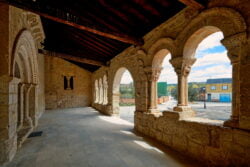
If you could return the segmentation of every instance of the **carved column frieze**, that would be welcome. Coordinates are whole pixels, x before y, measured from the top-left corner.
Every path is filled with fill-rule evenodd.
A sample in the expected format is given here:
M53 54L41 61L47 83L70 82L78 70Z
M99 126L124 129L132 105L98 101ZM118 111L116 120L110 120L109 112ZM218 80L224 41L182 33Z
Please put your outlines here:
M23 83L19 83L18 86L18 121L17 126L18 124L17 128L18 132L22 127L23 125L24 113L24 85Z
M24 83L24 115L23 126L26 128L32 128L32 121L29 115L29 95L31 88L32 84L28 83Z
M34 128L37 124L37 120L36 117L38 105L37 107L37 86L38 88L37 84L31 84L30 88L29 97L29 117L31 118Z

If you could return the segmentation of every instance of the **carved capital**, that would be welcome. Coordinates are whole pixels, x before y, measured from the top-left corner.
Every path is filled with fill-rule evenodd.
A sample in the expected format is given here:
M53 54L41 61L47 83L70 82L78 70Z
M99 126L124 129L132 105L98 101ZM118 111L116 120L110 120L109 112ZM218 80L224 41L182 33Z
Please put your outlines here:
M236 34L223 38L225 39L221 40L222 44L229 50L230 50L234 48L239 47L239 46L247 41L247 34L244 32Z
M232 64L238 63L239 61L239 57L241 49L241 46L246 43L247 39L247 36L245 32L241 32L243 33L239 33L231 36L226 37L221 41L223 45L227 48L228 52L228 56L231 61Z
M191 66L195 63L196 59L194 58L190 58L186 59L188 58L184 59L183 57L176 57L178 58L171 59L170 62L173 66L177 75L186 76L188 76L191 70Z
M161 72L163 68L162 67L158 68L147 67L145 68L144 69L144 70L147 76L149 81L157 81L159 78Z

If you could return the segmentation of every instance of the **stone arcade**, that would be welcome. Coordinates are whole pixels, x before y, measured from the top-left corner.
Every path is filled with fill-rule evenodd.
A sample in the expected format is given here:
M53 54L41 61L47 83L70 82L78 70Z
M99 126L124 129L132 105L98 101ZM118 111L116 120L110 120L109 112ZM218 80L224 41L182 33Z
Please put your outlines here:
M58 58L61 54L44 51L43 44L46 37L40 16L34 13L8 5L8 3L0 3L0 131L0 164L11 161L16 153L20 149L30 133L38 126L40 118L46 109L59 109L91 106L103 114L111 116L119 114L119 86L123 72L126 68L131 74L134 80L136 109L134 117L134 130L157 141L167 147L212 166L250 166L250 71L250 48L249 44L250 22L250 2L246 0L210 0L204 8L195 8L188 6L181 10L173 16L143 36L144 45L132 45L128 47L102 66L93 72L84 69L63 59ZM188 104L188 95L187 86L189 73L196 60L195 51L201 41L209 35L219 31L223 32L224 38L222 43L228 51L228 56L231 62L233 70L232 82L233 90L231 118L223 123L195 117L195 113ZM170 111L159 112L157 108L157 96L156 91L157 81L162 68L162 61L168 53L172 54L170 61L176 73L178 80L178 104ZM63 77L71 78L74 83L74 89L70 91L63 89ZM93 60L90 64L97 64Z

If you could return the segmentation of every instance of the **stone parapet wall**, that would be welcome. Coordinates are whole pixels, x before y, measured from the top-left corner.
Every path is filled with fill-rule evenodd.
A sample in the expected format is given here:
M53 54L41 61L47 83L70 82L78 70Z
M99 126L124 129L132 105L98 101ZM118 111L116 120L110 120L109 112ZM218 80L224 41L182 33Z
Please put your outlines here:
M135 112L135 130L143 134L151 137L159 141L169 147L180 152L198 160L204 163L208 166L248 166L250 157L250 136L249 132L232 128L224 127L222 121L216 121L193 117L191 113L186 113L186 114L170 111L165 111L160 114L148 114L140 112Z

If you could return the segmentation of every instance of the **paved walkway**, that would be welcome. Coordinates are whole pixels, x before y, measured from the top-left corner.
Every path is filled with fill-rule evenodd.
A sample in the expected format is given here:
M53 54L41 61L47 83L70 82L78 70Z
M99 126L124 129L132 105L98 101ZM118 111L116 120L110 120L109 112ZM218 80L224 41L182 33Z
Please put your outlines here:
M142 137L135 135L132 130L133 128L133 124L115 117L108 117L100 114L92 108L77 108L75 109L52 110L45 113L39 121L39 125L36 131L43 131L42 136L29 138L24 144L22 148L18 151L15 157L11 163L5 165L5 167L164 167L169 167L192 166L196 166L184 157L169 149Z

